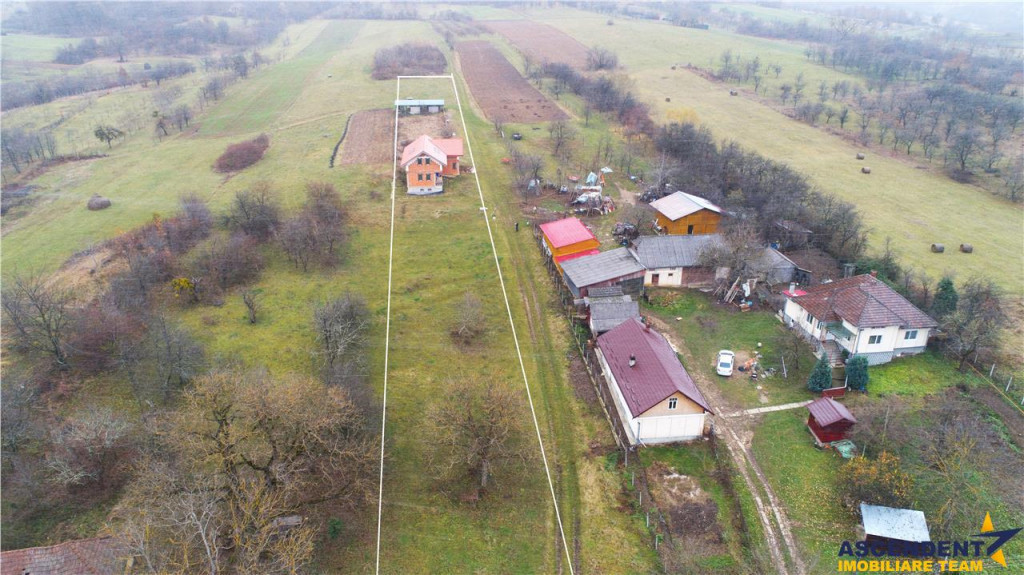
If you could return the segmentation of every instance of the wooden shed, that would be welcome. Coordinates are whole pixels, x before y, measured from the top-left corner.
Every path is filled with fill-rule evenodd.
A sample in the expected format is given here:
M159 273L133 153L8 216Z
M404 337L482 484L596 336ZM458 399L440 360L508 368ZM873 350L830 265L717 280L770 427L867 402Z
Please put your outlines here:
M816 442L819 446L844 439L849 430L857 421L844 405L829 397L821 397L806 405L810 413L807 424Z
M571 217L539 225L543 235L545 251L554 259L556 267L561 271L563 262L579 257L596 254L600 244L593 232L589 229L576 217Z
M720 207L702 198L678 191L670 195L655 201L650 204L656 211L656 224L663 232L672 235L687 235L710 234L715 233L722 215L722 211Z

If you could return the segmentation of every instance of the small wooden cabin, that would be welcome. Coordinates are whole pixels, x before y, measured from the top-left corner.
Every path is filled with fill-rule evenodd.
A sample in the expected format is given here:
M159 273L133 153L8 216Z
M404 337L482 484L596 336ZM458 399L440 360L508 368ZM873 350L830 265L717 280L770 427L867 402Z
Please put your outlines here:
M807 425L817 445L821 446L836 441L845 439L848 431L857 421L844 405L829 397L820 397L806 406L810 413Z
M539 225L543 235L545 251L552 257L557 268L561 271L563 262L587 255L597 255L600 242L592 232L576 217L571 217Z
M672 235L695 235L716 233L722 214L721 208L705 199L685 193L680 190L670 195L655 201L649 205L657 211L656 224L663 232Z

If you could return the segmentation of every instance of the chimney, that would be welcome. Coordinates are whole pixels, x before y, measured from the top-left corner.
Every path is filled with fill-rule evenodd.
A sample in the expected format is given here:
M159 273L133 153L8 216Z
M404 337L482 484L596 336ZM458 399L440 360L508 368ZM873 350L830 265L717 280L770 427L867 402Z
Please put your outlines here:
M789 285L789 290L788 290L791 295L795 295L796 287L796 283L792 281Z
M633 368L636 364L636 359L635 355L631 354L629 360L629 366Z
M871 270L870 273L871 277L877 278L877 274L878 274L877 270Z

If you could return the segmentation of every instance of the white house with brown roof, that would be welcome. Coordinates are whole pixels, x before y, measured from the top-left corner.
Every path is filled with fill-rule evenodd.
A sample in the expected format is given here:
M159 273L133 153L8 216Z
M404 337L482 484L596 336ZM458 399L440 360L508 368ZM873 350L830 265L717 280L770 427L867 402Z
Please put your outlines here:
M836 363L844 349L849 355L864 355L871 365L886 363L897 357L919 353L925 350L932 329L937 328L937 322L873 275L864 274L827 283L784 292L787 298L783 311L783 318L787 325L799 329Z
M631 318L597 338L596 352L617 413L630 443L634 445L687 441L703 436L706 414L711 412L709 405L686 371L666 339L659 333Z

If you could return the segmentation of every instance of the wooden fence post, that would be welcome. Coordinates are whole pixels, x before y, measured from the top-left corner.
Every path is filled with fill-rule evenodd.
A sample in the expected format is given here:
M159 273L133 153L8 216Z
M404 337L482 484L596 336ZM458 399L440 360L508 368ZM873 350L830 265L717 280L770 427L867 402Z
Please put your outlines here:
M989 376L989 378L992 378L996 365L993 363L990 369Z

